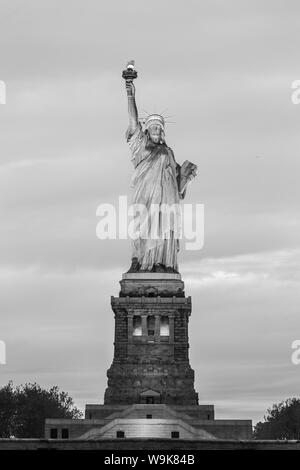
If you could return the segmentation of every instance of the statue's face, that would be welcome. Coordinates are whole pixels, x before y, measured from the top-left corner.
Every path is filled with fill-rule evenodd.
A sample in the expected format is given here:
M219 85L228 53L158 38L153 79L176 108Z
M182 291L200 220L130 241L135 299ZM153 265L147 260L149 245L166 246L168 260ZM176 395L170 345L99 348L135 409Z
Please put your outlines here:
M161 126L158 125L154 123L148 128L149 135L151 139L154 143L158 143L160 142L162 133Z

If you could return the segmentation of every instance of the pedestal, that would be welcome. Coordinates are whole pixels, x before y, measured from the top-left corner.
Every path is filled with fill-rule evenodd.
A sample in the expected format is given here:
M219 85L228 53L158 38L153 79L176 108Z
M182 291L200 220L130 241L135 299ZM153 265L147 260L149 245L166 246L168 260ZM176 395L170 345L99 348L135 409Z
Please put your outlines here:
M159 273L125 273L120 281L121 289L119 297L111 297L111 305L115 315L115 334L113 363L107 373L108 379L108 386L105 393L105 404L137 404L145 403L177 405L196 405L198 401L198 396L194 389L194 372L190 366L189 359L188 323L191 312L191 298L184 297L184 284L179 274Z

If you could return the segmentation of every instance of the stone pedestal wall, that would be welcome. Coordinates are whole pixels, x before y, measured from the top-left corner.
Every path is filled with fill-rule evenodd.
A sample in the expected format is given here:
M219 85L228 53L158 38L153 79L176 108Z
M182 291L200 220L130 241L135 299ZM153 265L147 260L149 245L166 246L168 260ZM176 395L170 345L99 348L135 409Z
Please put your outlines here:
M188 324L191 311L191 298L184 297L184 286L179 274L140 273L123 275L120 296L111 298L111 304L115 317L115 331L114 356L112 364L107 373L108 381L108 386L105 393L105 404L163 403L173 405L196 405L198 401L198 396L194 389L194 372L189 363L189 354ZM139 330L137 335L135 329L135 321L139 324ZM162 324L166 327L162 331ZM151 290L154 285L156 290Z

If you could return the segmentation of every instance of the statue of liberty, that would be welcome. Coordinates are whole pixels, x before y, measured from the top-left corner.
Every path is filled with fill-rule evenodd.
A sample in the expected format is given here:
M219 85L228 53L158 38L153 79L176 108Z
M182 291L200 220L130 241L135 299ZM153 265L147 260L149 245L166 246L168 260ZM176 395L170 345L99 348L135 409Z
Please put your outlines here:
M125 135L130 148L132 162L135 169L130 186L133 190L132 203L134 207L143 207L145 211L142 217L140 210L134 215L137 236L132 240L132 262L129 272L178 272L177 254L179 250L179 239L181 235L180 199L184 199L187 184L196 174L197 166L187 161L181 166L176 163L173 151L165 142L165 121L162 115L152 114L147 116L142 127L138 114L135 98L135 87L132 80L138 75L133 68L134 62L130 61L122 75L125 79L128 99L129 126Z

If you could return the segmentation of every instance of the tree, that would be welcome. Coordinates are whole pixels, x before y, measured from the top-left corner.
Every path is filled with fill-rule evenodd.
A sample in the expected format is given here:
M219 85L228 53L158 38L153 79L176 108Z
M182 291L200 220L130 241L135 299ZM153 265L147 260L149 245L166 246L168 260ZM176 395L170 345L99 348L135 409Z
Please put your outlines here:
M274 404L272 408L267 410L267 416L264 416L264 422L257 423L254 430L254 439L300 439L300 399L294 398L290 398L277 404Z
M15 403L15 391L14 393L12 382L9 382L9 384L1 388L0 389L0 438L7 438L13 435L16 410Z
M35 383L29 383L14 388L12 381L8 384L0 389L0 437L3 438L13 436L19 438L40 438L44 436L44 426L46 418L58 418L77 419L82 417L82 413L75 407L72 399L66 392L60 391L56 385L48 390L44 389L39 385Z

